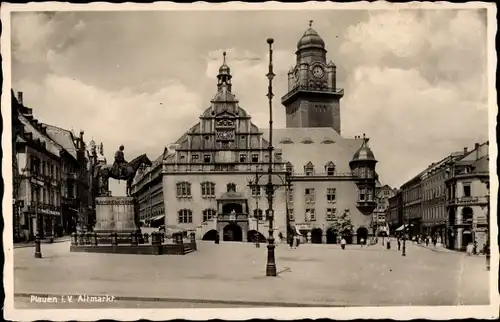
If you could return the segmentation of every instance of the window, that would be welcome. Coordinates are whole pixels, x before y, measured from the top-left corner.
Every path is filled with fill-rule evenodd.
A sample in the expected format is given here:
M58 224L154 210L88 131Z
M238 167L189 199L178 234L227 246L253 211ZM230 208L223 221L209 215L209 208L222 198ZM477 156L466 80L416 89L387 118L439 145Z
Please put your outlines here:
M180 209L178 213L178 223L181 224L192 223L192 211L188 209Z
M313 188L306 188L305 191L305 202L308 203L314 203L315 201L315 189Z
M290 221L294 221L295 220L294 213L294 209L292 208L288 208L288 213L289 219Z
M197 154L192 154L191 158L192 160L192 162L198 162L199 160L199 155Z
M327 208L326 215L326 219L327 221L331 221L335 219L336 213L336 208Z
M212 209L205 209L203 212L203 222L205 222L211 219L216 217L216 210Z
M286 167L286 172L289 172L290 174L294 172L294 168L292 164L289 162L287 162Z
M211 182L204 182L202 183L201 184L201 193L203 198L215 197L215 183Z
M178 182L177 185L177 198L187 198L191 197L191 184L188 182Z
M334 203L336 200L336 188L327 188L327 202L330 203Z
M364 167L361 167L360 170L360 177L362 178L366 178L367 176L366 170L368 170Z
M204 163L209 163L211 162L211 158L210 154L205 154L204 157Z
M240 154L240 162L244 163L247 161L247 157L246 159L247 155L245 154Z
M373 201L373 190L369 188L365 190L367 190L367 201Z
M335 164L334 166L333 162L329 162L326 166L325 169L328 176L333 176L335 173Z
M314 208L309 208L307 209L306 210L306 222L311 221L316 221L315 210Z
M463 183L463 191L464 197L471 197L471 184L469 183Z
M309 176L313 175L314 171L314 165L310 162L305 166L304 167L304 171L307 177L308 176Z
M261 187L258 185L252 185L251 188L251 192L253 197L260 197L261 195Z
M228 184L227 185L227 192L235 192L236 190L236 185L234 183L230 183Z
M259 220L263 220L264 219L263 217L263 213L262 209L254 209L253 213L254 217L255 218Z
M359 201L365 201L365 190L366 189L363 188L359 189Z
M259 162L259 155L257 154L252 154L252 162L255 163Z

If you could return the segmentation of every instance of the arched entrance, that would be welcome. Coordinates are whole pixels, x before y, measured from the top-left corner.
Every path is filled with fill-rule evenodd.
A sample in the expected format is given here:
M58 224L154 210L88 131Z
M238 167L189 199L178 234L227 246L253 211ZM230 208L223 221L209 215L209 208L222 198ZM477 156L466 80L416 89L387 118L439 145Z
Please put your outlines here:
M211 241L215 241L217 235L217 231L213 229L205 233L202 239L202 240Z
M364 227L359 227L357 230L357 244L361 244L361 239L364 239L365 244L367 242L368 234L368 229Z
M319 228L314 228L316 229L312 229L311 234L311 243L316 244L321 244L322 242L322 230Z
M223 209L222 209L224 214L228 214L232 212L233 210L238 214L242 213L243 211L242 204L236 203L228 203L224 205L223 204Z
M231 224L226 225L223 230L223 241L239 241L241 242L243 240L242 231L241 227L235 223L231 223Z
M258 232L255 230L250 230L247 234L247 241L250 242L256 242L257 234L256 236L257 232L259 237L259 242L263 243L267 243L267 239L266 238L262 233Z
M326 233L326 243L329 244L336 244L337 242L337 233L333 228L329 228Z
M347 245L348 244L352 244L352 233L350 229L345 229L342 233L342 238L345 239Z

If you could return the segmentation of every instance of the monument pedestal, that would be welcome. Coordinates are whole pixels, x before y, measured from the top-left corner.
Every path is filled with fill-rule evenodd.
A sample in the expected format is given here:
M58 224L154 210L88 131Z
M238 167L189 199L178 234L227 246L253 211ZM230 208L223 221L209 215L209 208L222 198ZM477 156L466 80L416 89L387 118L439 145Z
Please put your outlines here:
M131 243L131 233L140 233L140 230L137 225L136 216L136 205L134 197L96 197L96 224L94 230L98 237L99 243L111 243L111 234L116 233L118 237L118 243Z

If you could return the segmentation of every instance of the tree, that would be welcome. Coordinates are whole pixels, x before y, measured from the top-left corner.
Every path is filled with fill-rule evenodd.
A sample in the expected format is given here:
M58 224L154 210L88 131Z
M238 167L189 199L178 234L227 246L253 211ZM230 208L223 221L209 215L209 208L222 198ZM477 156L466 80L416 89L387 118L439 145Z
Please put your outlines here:
M341 215L337 216L335 216L331 226L335 230L340 233L344 232L345 230L352 231L353 227L351 219L349 212L345 211Z

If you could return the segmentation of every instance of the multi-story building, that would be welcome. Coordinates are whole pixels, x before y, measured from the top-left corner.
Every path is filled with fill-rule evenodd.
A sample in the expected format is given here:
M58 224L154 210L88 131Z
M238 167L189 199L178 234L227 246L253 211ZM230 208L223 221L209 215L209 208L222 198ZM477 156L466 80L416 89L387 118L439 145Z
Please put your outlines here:
M389 199L394 196L395 192L390 186L386 185L381 185L379 182L376 188L376 197L377 205L373 212L372 224L375 232L376 236L387 236L389 233L388 225L389 209Z
M481 144L476 143L474 150L468 153L463 157L455 162L449 171L449 176L446 183L448 198L447 212L448 218L448 230L449 248L460 250L464 250L469 243L476 243L477 247L477 251L481 251L486 243L487 239L489 198L489 142Z
M154 161L152 162L152 166L148 167L145 169L140 169L133 187L133 194L137 197L139 205L139 218L142 224L148 226L158 226L165 223L165 215L163 189L162 167L164 159L168 150L166 148L163 153Z
M340 235L349 241L367 239L372 233L370 229L373 210L376 206L375 183L377 176L375 169L376 160L366 137L345 138L340 135L340 100L345 92L336 86L336 66L331 61L327 63L325 43L311 26L297 43L297 65L288 73L288 92L282 99L286 115L286 128L273 130L272 182L283 186L275 191L273 203L275 230L285 235L288 227L287 213L292 225L313 243L335 243ZM268 142L269 134L267 130L259 129L252 121L251 117L240 105L232 89L232 76L224 56L224 61L217 76L217 92L197 123L168 148L162 159L162 191L157 188L157 174L153 175L154 167L137 176L134 183L134 194L140 199L141 217L146 218L154 205L165 212L165 225L195 231L198 238L213 239L218 232L223 240L247 241L259 234L267 236L268 224L264 215L269 207L263 187L249 183L257 178L260 184L266 184L269 158ZM163 196L163 201L152 202L154 193ZM284 188L287 178L291 185L289 191Z
M416 176L401 186L402 196L403 205L402 203L403 211L403 220L406 225L408 225L407 231L410 238L417 235L421 232L422 216L422 187L421 183L422 173L421 173Z
M393 196L389 198L388 215L387 221L389 227L390 235L393 235L399 228L403 226L403 220L402 193L400 189L395 189Z
M27 235L32 239L39 227L42 238L52 238L63 233L69 233L75 230L79 204L84 198L88 185L79 175L86 166L78 156L79 150L85 146L77 142L83 142L83 137L76 138L71 132L41 123L33 116L32 108L24 107L22 93L18 93L17 100L12 94L13 115L19 127L12 132L16 137L14 146L16 162L13 162L15 176L14 189L16 202L14 212L14 230L16 239L22 239L20 235ZM70 136L64 135L59 136L58 133L70 133ZM69 146L70 142L77 145ZM80 186L74 182L81 182Z
M463 152L457 152L453 153L439 161L430 165L422 174L422 231L423 235L440 240L445 245L447 245L446 230L447 217L446 204L446 181L451 168L455 161L462 157L468 152L465 147Z

